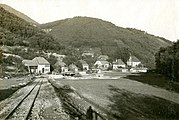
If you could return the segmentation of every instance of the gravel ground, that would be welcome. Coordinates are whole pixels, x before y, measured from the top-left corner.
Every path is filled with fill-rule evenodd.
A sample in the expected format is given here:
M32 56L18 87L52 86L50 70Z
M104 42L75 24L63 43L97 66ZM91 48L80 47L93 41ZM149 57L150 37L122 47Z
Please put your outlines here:
M51 85L46 78L43 78L43 83L41 87L41 89L33 107L30 119L35 120L68 120L70 119L68 115L65 112L62 107L61 101L60 100L57 96L55 92L53 87Z
M10 97L0 102L0 120L4 118L9 112L12 108L14 108L17 103L27 94L27 92L31 90L31 89L36 83L39 79L43 79L43 83L41 87L41 89L37 97L29 119L36 120L70 120L69 116L66 114L62 107L62 105L60 99L57 97L53 87L51 85L46 78L38 78L31 84L27 86L22 88L17 91ZM15 113L14 113L12 118L11 119L15 120L19 120L21 119L19 116L24 113L23 112L27 111L24 109L28 109L31 102L28 102L34 97L35 93L33 94L32 92L32 96L27 98L26 102L25 102L21 104L23 109L19 110ZM36 91L35 89L34 92ZM17 115L18 117L16 117Z

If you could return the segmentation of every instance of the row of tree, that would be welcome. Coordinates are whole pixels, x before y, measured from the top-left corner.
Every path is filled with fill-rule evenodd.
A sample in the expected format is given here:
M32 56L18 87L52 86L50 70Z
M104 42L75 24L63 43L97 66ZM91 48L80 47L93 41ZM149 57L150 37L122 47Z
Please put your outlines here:
M156 57L156 69L158 73L162 74L168 78L173 81L178 81L179 83L179 40L176 42L171 46L164 48L160 48L159 52L157 53L155 57Z

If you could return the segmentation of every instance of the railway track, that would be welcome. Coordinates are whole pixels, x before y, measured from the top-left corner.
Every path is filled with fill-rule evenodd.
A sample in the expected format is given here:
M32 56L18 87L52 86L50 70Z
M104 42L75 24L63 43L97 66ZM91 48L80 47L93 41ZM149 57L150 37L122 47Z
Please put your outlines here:
M11 110L10 111L8 114L5 118L5 120L12 120L10 119L17 120L27 120L29 117L34 104L37 97L41 88L41 86L43 82L43 80L39 80L26 95L19 101L15 107Z

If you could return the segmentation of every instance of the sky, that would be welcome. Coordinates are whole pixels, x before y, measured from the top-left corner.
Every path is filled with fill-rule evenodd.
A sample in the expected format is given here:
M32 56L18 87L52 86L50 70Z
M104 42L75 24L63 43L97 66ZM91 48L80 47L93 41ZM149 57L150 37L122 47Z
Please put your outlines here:
M45 23L63 19L67 18L71 18L75 16L83 16L99 18L113 23L118 26L126 28L126 27L139 29L147 32L148 33L163 37L172 41L176 41L179 37L179 0L0 0L0 3L6 4L23 13L30 17L34 20L40 23Z

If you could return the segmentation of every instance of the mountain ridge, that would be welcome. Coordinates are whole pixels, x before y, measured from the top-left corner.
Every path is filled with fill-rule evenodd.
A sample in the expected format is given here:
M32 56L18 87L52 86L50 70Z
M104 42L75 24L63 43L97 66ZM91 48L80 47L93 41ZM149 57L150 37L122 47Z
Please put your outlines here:
M0 7L4 8L5 10L21 18L30 23L35 25L39 25L40 24L28 16L21 12L5 4L0 4Z
M72 46L78 48L85 46L92 47L97 47L101 48L102 54L106 54L112 57L113 57L113 55L119 48L123 50L126 49L131 53L141 60L145 65L149 67L154 68L155 62L155 54L159 49L161 47L165 47L171 45L172 43L164 38L163 38L149 34L144 31L139 30L130 28L125 28L119 27L112 23L101 19L88 17L83 17L77 16L79 17L70 18L53 22L48 23L40 25L41 29L50 29L52 30L48 32L53 36L61 43Z

